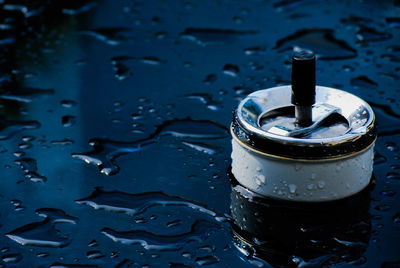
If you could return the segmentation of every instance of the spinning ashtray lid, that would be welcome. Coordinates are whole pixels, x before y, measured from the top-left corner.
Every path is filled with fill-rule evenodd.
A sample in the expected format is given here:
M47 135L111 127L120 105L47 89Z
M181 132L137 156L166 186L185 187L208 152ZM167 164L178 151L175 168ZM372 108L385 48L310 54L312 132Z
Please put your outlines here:
M249 95L241 101L234 114L232 129L233 137L239 141L242 145L263 154L274 157L304 160L323 160L347 157L365 150L372 146L376 138L375 125L375 115L369 104L353 94L337 89L315 85L315 56L304 51L303 54L293 56L292 75L292 85L276 87L257 91Z

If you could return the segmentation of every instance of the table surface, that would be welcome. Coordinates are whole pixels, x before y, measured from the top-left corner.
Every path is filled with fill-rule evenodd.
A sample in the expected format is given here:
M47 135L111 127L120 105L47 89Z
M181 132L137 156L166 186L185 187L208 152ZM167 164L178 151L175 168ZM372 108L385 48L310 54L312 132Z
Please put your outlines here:
M199 267L312 267L398 267L400 263L400 83L400 1L260 1L210 1L129 1L125 0L73 1L5 1L0 1L0 196L0 267ZM365 213L360 221L351 224L347 231L364 226L362 237L323 233L318 241L308 237L308 252L293 237L294 250L272 248L268 258L255 253L247 256L236 248L232 232L230 210L232 188L227 173L230 165L231 139L228 129L234 108L240 100L253 91L290 83L290 60L293 49L312 49L317 55L317 84L342 89L357 95L370 103L376 114L378 129L374 167L375 185L369 189ZM333 246L317 251L313 250L328 241ZM291 237L283 236L282 240L290 241Z

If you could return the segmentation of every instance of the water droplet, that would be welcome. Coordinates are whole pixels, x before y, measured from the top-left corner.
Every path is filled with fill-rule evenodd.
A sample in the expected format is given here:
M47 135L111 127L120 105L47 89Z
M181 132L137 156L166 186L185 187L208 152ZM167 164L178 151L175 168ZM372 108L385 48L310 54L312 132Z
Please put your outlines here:
M298 187L294 184L290 184L288 185L289 191L292 195L293 194L296 192L297 188Z
M323 181L319 181L317 182L317 186L319 189L323 189L325 186L325 182Z
M381 58L387 60L391 61L392 62L396 63L400 62L400 56L393 54L382 54ZM391 74L392 76L394 75L392 74ZM396 77L396 75L393 76ZM398 78L393 78L396 79Z
M388 172L386 175L387 178L389 179L400 180L400 173L394 172Z
M250 94L253 90L253 89L249 87L242 85L244 86L235 86L234 89L236 94L239 95L243 96L246 95Z
M395 223L400 223L400 211L398 212L392 217L392 221Z
M199 100L199 101L207 106L207 108L213 111L219 110L220 108L221 103L220 102L215 100L210 94L206 93L192 93L194 94L189 94L184 96L189 99L194 99Z
M15 200L10 200L10 201L14 206L15 207L14 210L17 211L21 211L25 209L25 206L23 206L21 201L19 200L13 199Z
M387 160L388 159L377 151L375 149L374 161L374 165L378 165L386 162Z
M93 240L89 242L88 245L90 247L97 247L99 245L97 241L95 240Z
M72 127L76 122L76 117L71 115L66 115L62 117L61 122L64 127Z
M307 190L311 190L310 191L314 189L315 187L315 185L313 184L308 184L307 186Z
M174 221L167 222L167 224L166 224L168 228L172 228L178 226L182 224L182 220L178 219L176 220L172 220Z
M245 54L248 55L261 55L265 54L266 48L265 46L255 46L253 47L249 47L244 50Z
M360 41L366 42L375 41L381 41L386 40L391 38L392 36L390 33L386 32L381 32L376 30L376 29L369 27L361 26L358 32L357 33L357 39Z
M297 8L301 8L301 6L310 1L291 0L281 0L274 3L273 6L279 12L287 11L291 11Z
M191 268L193 267L187 264L181 263L170 262L169 264L169 268Z
M116 78L121 81L126 79L131 76L133 76L133 73L129 67L123 63L119 62L115 62L114 64L113 62L113 68L115 75Z
M87 258L90 259L99 259L104 257L105 255L102 251L98 250L91 250L86 253Z
M131 116L132 120L136 121L137 120L141 120L145 118L142 114L138 113L133 113L135 114L131 114Z
M239 72L239 67L237 65L233 64L226 64L223 68L223 73L225 74L233 77L237 77L240 71Z
M200 28L187 28L181 35L182 38L192 41L202 46L223 44L232 42L241 36L257 34L259 31L248 30L244 30L222 29Z
M7 254L2 257L3 262L8 263L16 263L20 261L21 259L22 261L22 255L18 253L14 254Z
M190 258L188 259L193 258L193 254L190 252L184 251L183 253L182 251L182 256L186 258Z
M220 151L220 147L214 146L216 145L206 143L189 141L182 141L183 144L187 146L200 152L205 153L211 155L215 154L219 149Z
M214 252L216 248L214 247L216 246L207 245L202 246L197 248L200 252L201 251L209 253Z
M55 145L59 145L64 146L71 145L75 142L72 140L68 139L64 139L62 140L53 140L52 139L51 144Z
M217 76L214 74L208 74L203 81L206 84L210 84L216 81L217 80Z
M16 88L18 89L13 89L9 91L5 90L0 93L0 99L16 101L16 102L29 103L39 98L45 97L54 94L54 90L52 89L27 88Z
M390 197L394 196L396 193L395 191L391 190L382 190L381 192L380 190L380 195Z
M149 221L145 218L135 218L134 222L135 220L135 223L139 223L137 224L141 223L145 223Z
M37 173L37 163L35 159L31 158L22 158L14 161L14 162L20 166L24 173L24 176L30 180L34 182L46 182L47 180L48 179L44 176Z
M166 62L166 60L157 57L151 56L140 57L122 56L111 57L111 63L114 65L118 63L125 62L129 62L133 63L142 64L153 66L156 66L167 63Z
M36 121L15 121L7 120L0 118L0 140L5 140L10 138L17 133L18 133L25 130L31 130L36 129L40 127L40 123Z
M6 234L7 237L24 246L31 246L54 247L63 247L69 244L69 239L61 234L58 230L54 228L49 218L47 218L41 222L35 222L25 225L14 230Z
M91 2L87 3L84 3L81 5L77 7L73 8L63 8L61 13L72 16L76 15L90 11L94 8L97 7L98 3L96 2Z
M218 263L219 261L219 259L217 257L212 255L207 255L209 256L200 257L196 258L196 263L201 266L209 265Z
M80 159L89 164L97 165L102 173L108 175L114 175L119 172L119 167L114 160L119 157L131 153L138 152L154 144L160 140L160 137L169 135L178 138L207 139L214 139L226 137L228 133L227 129L223 126L215 122L206 120L178 119L166 121L156 129L156 131L147 138L136 141L128 142L112 141L114 140L106 139L94 138L89 141L89 144L95 148L91 151L86 153L76 153L72 154L72 157Z
M341 21L344 25L353 25L357 26L368 25L372 23L374 21L370 18L357 16L353 15L350 15L346 18L342 18Z
M32 145L31 143L27 143L23 142L25 143L21 143L18 145L19 149L29 149L33 146Z
M44 217L48 217L53 223L57 223L61 222L65 223L76 224L76 223L78 219L75 217L69 215L64 211L60 209L54 208L40 208L35 211L38 215Z
M343 246L349 247L366 248L367 246L364 242L360 242L356 241L358 242L351 241L340 239L335 237L335 238L332 239L334 240L340 244L345 245Z
M281 52L289 49L298 48L306 49L314 51L316 55L319 59L341 59L352 58L357 56L356 50L348 45L345 41L341 40L335 38L333 34L333 30L329 29L319 29L310 29L300 30L291 35L279 40L276 44L274 48Z
M378 84L374 81L370 79L366 76L364 75L360 75L362 76L355 77L351 79L350 84L355 87L371 89L374 89L378 87Z
M57 262L56 262L52 264L51 263L50 268L99 268L101 267L95 264L68 264Z
M129 34L130 30L129 28L117 27L114 28L110 27L108 28L102 28L92 29L80 31L80 34L92 37L105 43L112 46L119 45L121 42L129 40L130 38Z
M29 142L35 140L35 137L33 136L23 136L22 139L22 141L27 142Z
M17 151L13 153L14 156L19 158L20 157L26 156L25 155L26 153L22 151Z
M381 204L376 206L375 205L374 209L380 211L386 211L391 210L389 209L393 206L389 204Z
M386 142L386 144L385 144L387 149L392 152L398 152L399 150L399 148L396 143L392 142Z
M45 252L41 252L36 255L36 256L40 258L45 258L49 256L49 254Z
M257 174L256 176L255 174L255 181L258 186L265 185L266 183L266 178L265 176L261 174Z
M140 244L144 248L150 250L177 250L182 248L188 241L197 240L203 241L211 232L218 230L221 227L215 223L203 220L197 220L192 226L190 231L184 233L173 235L163 235L150 232L146 230L138 230L126 231L122 232L107 228L102 229L102 233L109 238L116 242L129 245L136 244Z
M344 71L349 72L353 72L354 71L354 67L353 67L349 65L344 65L343 67Z
M79 204L89 205L95 209L102 209L108 211L125 213L129 215L134 215L142 213L150 207L157 205L168 206L166 205L184 206L206 214L212 217L218 216L222 219L225 215L219 215L214 211L210 210L206 206L198 204L196 202L187 200L181 197L171 196L162 192L152 192L133 194L117 191L112 191L108 192L101 190L103 189L96 188L90 196L76 201Z

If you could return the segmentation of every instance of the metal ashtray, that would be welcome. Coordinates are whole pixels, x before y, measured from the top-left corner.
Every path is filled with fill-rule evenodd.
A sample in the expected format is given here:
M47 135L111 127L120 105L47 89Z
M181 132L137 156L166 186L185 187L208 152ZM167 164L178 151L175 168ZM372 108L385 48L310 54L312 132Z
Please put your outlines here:
M238 182L250 190L267 197L289 200L313 202L335 200L347 197L359 192L369 184L373 169L373 149L376 138L374 112L368 103L353 94L337 89L315 85L315 56L308 52L301 52L294 55L292 59L292 85L270 88L254 92L241 101L236 109L231 127L232 137L232 173Z

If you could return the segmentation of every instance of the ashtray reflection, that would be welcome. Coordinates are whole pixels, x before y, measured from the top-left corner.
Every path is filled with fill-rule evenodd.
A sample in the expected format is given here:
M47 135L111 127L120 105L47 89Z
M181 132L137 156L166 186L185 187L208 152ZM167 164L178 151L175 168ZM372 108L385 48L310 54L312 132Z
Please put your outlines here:
M249 190L241 185L231 176L232 187L230 212L232 217L232 231L235 247L247 257L261 259L274 267L318 267L342 263L361 264L366 261L364 255L370 238L371 226L369 210L371 190L374 186L374 177L371 182L364 190L353 196L338 201L314 203L282 201L264 197Z

